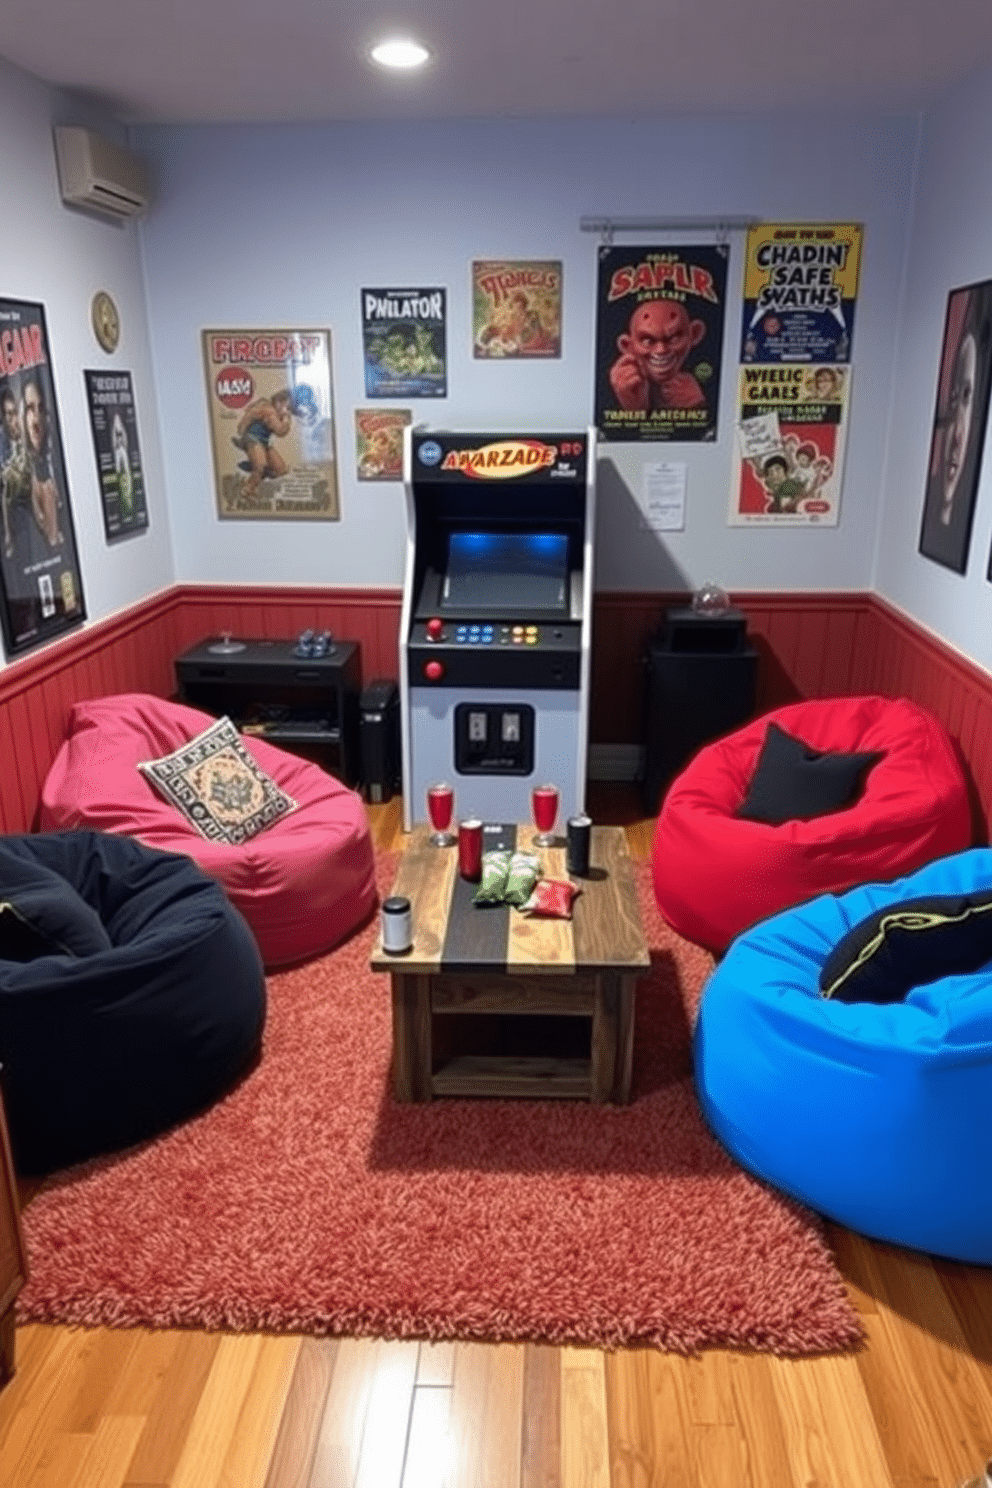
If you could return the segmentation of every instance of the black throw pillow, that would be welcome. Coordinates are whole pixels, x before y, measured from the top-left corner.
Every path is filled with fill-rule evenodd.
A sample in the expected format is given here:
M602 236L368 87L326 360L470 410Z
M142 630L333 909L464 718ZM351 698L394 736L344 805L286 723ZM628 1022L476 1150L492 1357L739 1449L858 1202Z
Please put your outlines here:
M848 753L819 752L770 721L746 797L736 813L741 818L776 825L792 820L808 820L841 810L853 804L860 794L864 779L868 772L883 756L884 752Z
M902 1000L911 989L950 975L965 975L978 971L992 959L992 889L968 895L932 896L902 901L870 915L854 926L833 949L820 972L819 987L823 997L846 1002L889 1003Z

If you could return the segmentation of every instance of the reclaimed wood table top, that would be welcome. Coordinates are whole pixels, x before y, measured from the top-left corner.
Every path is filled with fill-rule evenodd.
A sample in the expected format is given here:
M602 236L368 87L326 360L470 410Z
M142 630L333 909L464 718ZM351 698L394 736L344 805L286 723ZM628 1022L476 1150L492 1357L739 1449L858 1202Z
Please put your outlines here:
M471 902L478 886L459 877L457 847L435 847L430 841L430 829L423 824L412 831L402 853L392 893L410 898L414 941L409 953L386 954L378 937L370 961L373 970L422 975L476 971L546 975L626 971L637 974L651 965L641 923L632 863L622 827L593 826L589 876L571 879L581 888L573 903L571 920L531 917L508 905L481 907ZM484 830L484 852L505 846L533 853L540 861L542 877L568 880L564 837L551 849L534 846L535 828L529 824L487 824Z

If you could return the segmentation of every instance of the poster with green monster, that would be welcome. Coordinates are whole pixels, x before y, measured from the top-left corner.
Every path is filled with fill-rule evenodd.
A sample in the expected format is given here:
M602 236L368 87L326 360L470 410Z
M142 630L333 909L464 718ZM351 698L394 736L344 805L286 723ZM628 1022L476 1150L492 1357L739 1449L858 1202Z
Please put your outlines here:
M435 398L447 396L446 336L446 289L435 288L362 288L361 293L362 323L366 397L374 398Z

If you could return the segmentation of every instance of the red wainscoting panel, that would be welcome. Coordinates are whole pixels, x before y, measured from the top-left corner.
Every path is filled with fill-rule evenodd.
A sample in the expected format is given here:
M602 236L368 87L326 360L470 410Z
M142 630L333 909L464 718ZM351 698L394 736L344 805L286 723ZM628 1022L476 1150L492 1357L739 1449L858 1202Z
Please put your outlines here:
M887 696L907 696L940 719L958 744L971 788L976 842L988 843L992 809L992 676L880 599L873 601L878 641L864 691L876 691Z
M25 832L34 826L41 785L63 736L70 706L82 698L128 691L175 694L174 657L221 629L248 636L291 638L305 628L324 629L361 643L362 679L398 676L399 590L180 585L0 669L0 831ZM748 617L749 634L760 653L757 713L799 698L873 692L908 697L933 711L958 741L972 786L977 841L987 841L992 809L992 678L871 594L750 594L734 596L733 601ZM686 595L626 592L597 594L594 612L590 740L595 744L641 745L644 739L645 649L669 605L686 603Z
M165 696L173 690L170 624L178 596L172 590L148 599L132 609L68 636L0 670L0 829L13 834L33 829L41 786L63 737L71 704L83 698L139 689Z

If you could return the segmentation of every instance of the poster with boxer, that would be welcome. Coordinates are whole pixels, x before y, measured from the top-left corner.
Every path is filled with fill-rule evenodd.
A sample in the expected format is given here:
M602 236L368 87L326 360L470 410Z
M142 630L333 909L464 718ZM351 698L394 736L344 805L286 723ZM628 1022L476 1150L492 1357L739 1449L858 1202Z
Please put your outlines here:
M215 491L219 518L238 520L339 520L340 512L331 375L331 339L329 330L301 329L203 330L202 341L213 452Z
M660 247L602 245L599 250L597 304L595 402L594 420L603 441L682 442L711 441L717 438L719 390L725 315L728 244L713 243L696 246Z

